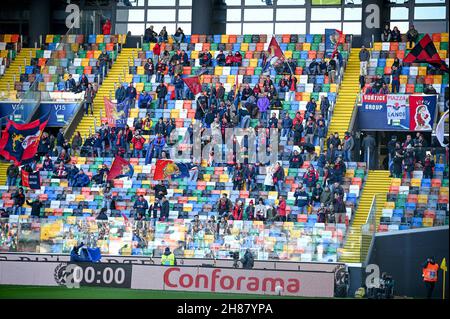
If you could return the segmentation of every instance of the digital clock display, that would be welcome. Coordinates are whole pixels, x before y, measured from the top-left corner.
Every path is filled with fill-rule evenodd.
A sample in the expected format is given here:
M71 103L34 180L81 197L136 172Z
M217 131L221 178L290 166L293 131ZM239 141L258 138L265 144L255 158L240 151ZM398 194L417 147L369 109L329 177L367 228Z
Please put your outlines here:
M118 288L131 288L131 282L132 266L127 264L81 263L72 263L68 264L64 273L66 285L69 284L73 285L78 283L80 287L87 286L113 287Z

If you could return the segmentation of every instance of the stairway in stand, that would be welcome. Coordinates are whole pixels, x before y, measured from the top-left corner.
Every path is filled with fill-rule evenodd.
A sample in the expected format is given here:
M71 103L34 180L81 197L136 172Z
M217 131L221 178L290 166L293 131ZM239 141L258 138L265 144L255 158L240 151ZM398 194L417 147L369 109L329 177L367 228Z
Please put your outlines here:
M359 82L360 70L359 53L360 49L356 48L352 48L342 82L339 88L338 98L336 102L328 131L328 137L331 133L338 132L341 140L343 139L344 133L348 130L355 105L355 101L357 96L360 91L360 86Z
M6 161L7 162L0 162L0 186L6 185L6 173L7 169L10 164L10 163Z
M351 227L351 231L348 235L340 258L340 262L355 263L359 263L364 261L368 253L370 242L366 242L362 243L361 234L361 226L366 223L371 207L374 195L381 194L383 195L377 197L376 222L376 227L378 227L379 221L384 204L386 201L386 194L388 193L391 182L388 171L372 170L374 171L369 171L366 182L363 188L358 207L353 219ZM361 250L361 245L363 246Z
M31 59L35 57L36 53L36 49L32 48L22 48L10 65L5 71L5 73L0 79L0 90L1 94L5 93L9 90L10 91L14 91L14 75L16 78L16 82L20 81L20 74L25 72L25 67L30 65Z
M97 126L101 126L101 117L105 117L105 112L104 97L110 98L110 92L112 99L114 99L115 91L114 84L119 84L119 77L121 77L122 82L125 81L124 74L129 75L129 62L133 64L133 59L137 57L137 48L122 48L121 52L118 56L107 76L106 76L95 97L93 105L94 116L90 115L84 115L77 128L75 132L79 131L84 140L89 134L95 132L94 122L94 118Z

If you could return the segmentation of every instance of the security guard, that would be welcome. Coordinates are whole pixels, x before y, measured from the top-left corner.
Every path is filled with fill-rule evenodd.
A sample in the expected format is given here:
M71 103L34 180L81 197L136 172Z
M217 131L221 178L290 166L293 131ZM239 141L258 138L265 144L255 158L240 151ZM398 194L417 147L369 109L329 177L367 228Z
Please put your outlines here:
M173 266L176 265L176 259L174 254L170 251L169 247L166 247L165 250L164 254L161 257L161 265L169 266Z
M438 275L439 265L435 263L434 259L430 256L425 263L423 265L422 275L427 291L427 299L431 299L435 284L436 283L438 279Z

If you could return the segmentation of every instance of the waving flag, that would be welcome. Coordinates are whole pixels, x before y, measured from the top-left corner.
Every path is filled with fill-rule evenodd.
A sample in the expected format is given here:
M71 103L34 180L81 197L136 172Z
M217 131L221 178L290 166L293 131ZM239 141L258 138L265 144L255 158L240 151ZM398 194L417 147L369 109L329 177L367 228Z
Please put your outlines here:
M427 33L414 47L410 52L403 60L404 63L428 63L448 73L449 69L445 62L441 59L429 35Z
M126 126L129 112L131 99L129 98L125 99L122 103L114 103L106 97L104 97L104 101L105 107L108 126L112 127L116 127L123 128Z
M183 80L186 84L190 90L194 95L196 95L202 92L202 87L198 76L195 76L191 77L183 78Z
M272 38L269 44L268 50L270 55L265 64L263 67L263 72L267 72L271 66L272 67L279 59L284 60L284 55L275 37L273 35Z
M5 159L14 161L17 166L19 166L31 162L37 152L40 139L49 119L50 113L39 119L28 124L18 124L10 120L8 120L5 130L2 133L0 141L0 153Z
M184 163L176 163L172 160L157 160L155 167L154 176L153 180L161 180L181 178L188 177L190 176L189 171L189 166Z
M120 156L116 156L109 172L107 178L108 181L114 179L123 177L127 177L132 178L132 177L134 173L134 169L132 165L127 161L121 157Z

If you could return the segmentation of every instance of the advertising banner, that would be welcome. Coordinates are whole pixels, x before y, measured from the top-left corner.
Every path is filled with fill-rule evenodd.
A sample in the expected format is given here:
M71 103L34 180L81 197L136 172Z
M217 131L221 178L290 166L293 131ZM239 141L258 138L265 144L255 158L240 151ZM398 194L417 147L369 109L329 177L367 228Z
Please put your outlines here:
M409 108L408 99L409 95L401 94L391 94L387 96L387 124L391 126L400 130L405 130L409 129Z
M50 111L50 116L48 124L49 127L62 127L71 121L77 109L78 109L79 103L63 103L45 102L41 102L38 110L38 114L45 114Z
M437 95L416 95L394 94L383 95L379 94L373 95L363 95L362 104L358 111L358 127L363 130L380 130L403 131L431 131L433 126L437 102Z
M0 102L0 118L7 117L11 120L17 123L22 124L26 123L33 110L35 103L31 103L21 102L23 103L15 102ZM5 123L5 121L2 122Z
M411 131L432 131L435 114L437 99L437 95L411 95L409 103L410 107L410 127Z
M230 293L239 293L277 295L281 292L282 295L317 297L334 297L334 272L275 271L269 270L222 268L182 267L147 266L133 265L132 289L146 289L180 291L192 291Z

